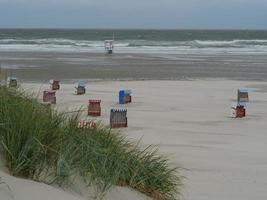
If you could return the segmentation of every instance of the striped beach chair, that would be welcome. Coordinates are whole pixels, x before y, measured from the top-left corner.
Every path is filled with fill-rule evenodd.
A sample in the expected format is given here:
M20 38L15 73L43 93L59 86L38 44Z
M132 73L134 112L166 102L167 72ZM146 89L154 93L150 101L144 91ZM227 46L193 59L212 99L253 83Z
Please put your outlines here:
M60 88L60 83L59 85L60 81L58 80L50 80L50 86L52 90L59 90Z
M248 102L249 101L248 90L249 89L244 88L240 88L239 90L238 88L237 97L237 102Z
M113 128L117 128L128 127L127 114L127 110L125 109L111 109L110 114L110 127Z
M43 102L51 103L52 104L56 104L56 91L50 90L44 90L43 93Z
M101 116L101 100L89 100L88 109L88 115L91 116Z
M78 82L78 86L74 88L76 88L76 93L77 95L81 95L85 94L86 90L85 86L85 82L81 80Z
M236 104L235 102L231 108L231 117L236 118L242 118L246 116L246 103L238 102Z
M8 83L9 87L17 87L17 78L15 77L8 77Z

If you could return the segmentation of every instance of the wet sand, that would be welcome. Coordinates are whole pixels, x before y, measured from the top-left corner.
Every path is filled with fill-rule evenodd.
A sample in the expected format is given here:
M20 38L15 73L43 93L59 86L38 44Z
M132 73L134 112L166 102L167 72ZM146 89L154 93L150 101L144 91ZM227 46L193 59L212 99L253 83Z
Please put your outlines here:
M222 78L244 80L267 80L267 59L266 55L254 54L241 55L229 54L174 54L163 54L159 55L155 54L119 54L107 55L100 53L70 53L66 52L62 53L54 52L0 52L0 58L1 70L3 74L14 75L22 80L33 81L46 81L52 78L64 80L74 79L115 80L179 80L192 79L215 78Z

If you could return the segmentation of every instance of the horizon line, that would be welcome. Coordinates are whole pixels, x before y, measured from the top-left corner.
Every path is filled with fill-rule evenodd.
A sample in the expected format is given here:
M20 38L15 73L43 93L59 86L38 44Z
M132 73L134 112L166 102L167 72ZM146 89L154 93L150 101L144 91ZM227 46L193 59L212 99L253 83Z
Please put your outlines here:
M80 27L72 27L74 28L68 27L0 27L0 31L2 29L9 30L13 30L17 29L24 30L64 30L164 30L174 30L172 31L179 30L199 30L218 31L260 31L267 31L267 28L114 28L102 28L104 27L99 28L95 28L91 27L92 28Z

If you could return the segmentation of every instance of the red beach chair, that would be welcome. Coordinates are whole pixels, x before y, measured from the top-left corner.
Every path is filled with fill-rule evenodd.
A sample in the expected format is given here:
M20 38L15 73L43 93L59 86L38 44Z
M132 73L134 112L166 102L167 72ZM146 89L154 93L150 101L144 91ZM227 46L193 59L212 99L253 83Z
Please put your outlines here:
M101 116L101 104L100 106L101 100L89 100L88 111L88 115L91 116Z
M240 105L240 104L241 103L237 104L231 107L231 117L236 118L242 118L246 116L246 109L245 104Z
M57 92L50 90L44 90L43 93L43 102L48 102L52 104L56 104L56 98L55 93Z
M51 87L51 89L54 90L59 90L60 89L60 85L59 82L61 81L57 80L52 80L50 81Z
M236 118L242 118L246 116L246 108L245 110L244 106L237 106L236 109Z

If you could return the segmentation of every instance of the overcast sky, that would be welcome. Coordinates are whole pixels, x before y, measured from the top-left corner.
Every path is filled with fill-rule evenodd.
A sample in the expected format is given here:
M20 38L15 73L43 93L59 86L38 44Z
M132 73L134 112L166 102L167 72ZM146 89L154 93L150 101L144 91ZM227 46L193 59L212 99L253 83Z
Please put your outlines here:
M220 28L251 29L267 29L267 0L0 0L0 27L11 28L9 27L49 28L161 28L165 29L188 28L203 28L216 29Z

